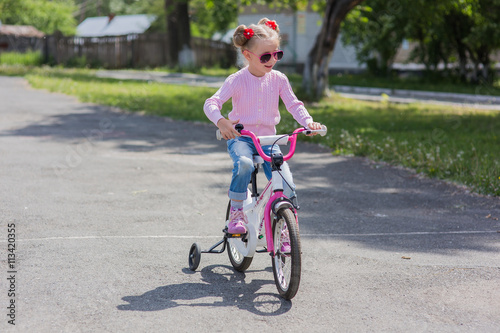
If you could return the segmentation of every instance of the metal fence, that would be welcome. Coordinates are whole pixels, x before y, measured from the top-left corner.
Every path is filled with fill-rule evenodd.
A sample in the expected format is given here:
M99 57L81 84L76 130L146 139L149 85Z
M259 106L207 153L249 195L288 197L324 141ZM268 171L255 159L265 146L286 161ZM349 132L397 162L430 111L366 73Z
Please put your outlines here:
M57 64L70 64L74 62L85 62L91 65L109 68L131 68L160 67L168 64L168 47L165 34L157 33L148 34L102 37L66 37L59 35L46 36L44 40L43 51L46 61ZM225 68L236 64L236 52L233 46L226 43L193 37L190 44L194 54L194 66L199 67L219 66Z

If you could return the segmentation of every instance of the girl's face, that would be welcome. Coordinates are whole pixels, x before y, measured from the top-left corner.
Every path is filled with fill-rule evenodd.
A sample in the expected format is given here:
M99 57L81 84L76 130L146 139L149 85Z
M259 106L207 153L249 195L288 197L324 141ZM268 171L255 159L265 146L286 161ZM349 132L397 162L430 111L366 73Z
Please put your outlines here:
M257 77L263 76L267 73L270 73L277 61L272 55L271 58L267 63L260 63L260 57L262 54L275 52L275 51L279 50L279 40L273 39L271 40L261 40L257 41L251 49L243 51L244 57L248 60L249 64L249 70L251 74Z

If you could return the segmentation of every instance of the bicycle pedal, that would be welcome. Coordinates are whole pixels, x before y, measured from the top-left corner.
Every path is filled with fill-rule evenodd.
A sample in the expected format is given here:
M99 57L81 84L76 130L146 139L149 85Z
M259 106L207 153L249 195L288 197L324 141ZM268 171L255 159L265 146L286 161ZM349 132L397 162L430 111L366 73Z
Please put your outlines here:
M230 233L226 230L224 230L225 236L228 238L243 238L247 236L247 233L242 233L232 234Z

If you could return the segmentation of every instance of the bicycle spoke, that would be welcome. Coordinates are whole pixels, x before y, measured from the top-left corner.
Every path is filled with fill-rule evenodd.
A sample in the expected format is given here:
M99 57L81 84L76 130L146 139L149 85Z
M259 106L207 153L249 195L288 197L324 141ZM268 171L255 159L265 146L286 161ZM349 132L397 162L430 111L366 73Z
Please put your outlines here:
M300 281L300 267L301 263L300 254L300 241L298 237L298 232L296 228L296 220L293 214L290 210L280 210L279 218L275 224L273 230L275 244L274 249L275 255L272 261L276 284L279 292L286 299L290 299L294 297L298 289Z

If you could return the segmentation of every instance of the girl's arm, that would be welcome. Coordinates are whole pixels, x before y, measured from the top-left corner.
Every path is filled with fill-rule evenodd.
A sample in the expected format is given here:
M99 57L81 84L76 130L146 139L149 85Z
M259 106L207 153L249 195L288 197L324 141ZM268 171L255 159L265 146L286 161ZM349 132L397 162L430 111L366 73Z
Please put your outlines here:
M223 118L221 118L216 125L220 130L222 138L226 140L234 139L236 137L242 135L237 131L235 130L234 125L236 125L239 121L240 120L233 121Z
M287 109L293 116L296 121L303 126L305 126L313 130L318 130L322 128L322 123L314 122L312 118L302 102L298 99L294 93L287 77L283 74L284 81L281 87L280 91L280 95ZM312 136L318 133L313 133L309 135Z
M239 121L231 121L223 117L221 113L221 110L224 103L231 98L234 92L235 88L234 80L233 76L229 76L224 83L220 89L211 97L206 100L204 106L204 111L208 118L220 129L222 137L227 140L241 135L234 129L234 125Z
M222 106L230 97L227 92L227 89L224 89L224 84L214 95L206 100L203 108L206 115L210 121L212 121L216 126L219 120L224 118L221 113Z

